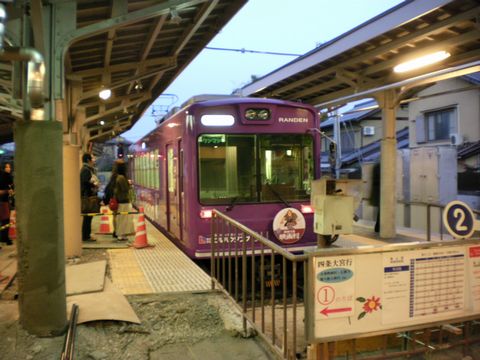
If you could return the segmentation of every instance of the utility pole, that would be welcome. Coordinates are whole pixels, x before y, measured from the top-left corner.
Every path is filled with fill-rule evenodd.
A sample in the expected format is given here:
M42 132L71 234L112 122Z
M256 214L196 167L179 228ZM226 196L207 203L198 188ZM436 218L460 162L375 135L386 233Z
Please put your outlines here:
M335 163L335 178L338 179L340 178L340 171L342 163L341 157L342 155L341 139L340 126L340 119L342 115L337 112L335 115L334 122L333 131L334 129L334 139L336 144Z

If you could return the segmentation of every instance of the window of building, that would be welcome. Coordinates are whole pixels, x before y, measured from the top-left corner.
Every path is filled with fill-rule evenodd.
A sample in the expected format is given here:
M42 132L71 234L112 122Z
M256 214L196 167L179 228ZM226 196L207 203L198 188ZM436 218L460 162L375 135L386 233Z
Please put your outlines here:
M342 153L349 153L354 151L355 149L354 133L352 131L346 130L341 132L341 147Z
M451 134L457 133L457 112L455 107L426 112L417 119L417 143L427 142L450 141Z

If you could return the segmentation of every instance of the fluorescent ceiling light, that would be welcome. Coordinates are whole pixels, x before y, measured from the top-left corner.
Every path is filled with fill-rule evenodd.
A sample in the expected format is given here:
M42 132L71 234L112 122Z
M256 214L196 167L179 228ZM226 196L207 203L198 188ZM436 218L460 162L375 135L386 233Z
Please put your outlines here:
M394 72L401 73L413 70L422 67L441 61L449 57L451 54L446 51L437 51L439 52L432 53L400 64L394 67Z
M202 115L201 120L202 125L207 126L232 126L234 123L234 117L231 115Z
M104 100L106 100L110 98L111 94L112 93L110 89L102 89L99 93L99 97Z

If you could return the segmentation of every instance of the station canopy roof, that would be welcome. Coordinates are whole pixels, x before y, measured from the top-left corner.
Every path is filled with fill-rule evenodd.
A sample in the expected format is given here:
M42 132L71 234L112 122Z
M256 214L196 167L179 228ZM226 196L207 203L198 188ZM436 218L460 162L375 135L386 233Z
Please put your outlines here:
M248 96L278 98L307 103L323 108L339 105L363 98L370 97L374 91L393 88L399 89L404 99L422 87L440 80L464 75L480 71L480 0L407 0L340 36L299 57L276 70L243 87L240 94ZM442 50L448 52L451 56L440 62L414 71L402 73L393 72L394 66L417 57ZM337 19L341 22L341 13Z
M76 24L73 33L75 37L66 51L64 72L66 80L66 117L76 119L76 112L80 109L86 113L83 124L91 141L105 141L129 129L152 103L173 81L248 0L171 0L167 1L139 0L75 0ZM0 60L0 143L12 141L12 122L22 118L21 99L13 99L12 62ZM37 34L43 30L39 24L43 21L40 1L32 1L30 13L33 35ZM99 99L98 92L103 85L112 89L112 97L106 101ZM7 14L12 9L11 4L7 9ZM63 2L54 0L55 5Z

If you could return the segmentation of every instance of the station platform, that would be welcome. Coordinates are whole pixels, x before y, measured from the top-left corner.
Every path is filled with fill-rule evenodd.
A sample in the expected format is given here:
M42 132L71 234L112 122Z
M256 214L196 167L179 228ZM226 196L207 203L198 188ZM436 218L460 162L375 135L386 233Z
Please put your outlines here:
M396 227L396 234L394 238L388 239L382 239L379 234L373 231L374 225L374 221L360 220L353 225L354 232L352 234L340 235L338 240L334 244L334 246L339 247L354 248L366 246L383 246L391 244L407 244L427 242L427 238L426 231L403 227ZM432 233L430 242L446 241L450 241L454 240L449 234L442 234Z
M165 294L181 292L196 292L209 291L211 287L211 280L208 274L197 265L156 228L150 222L146 221L148 243L153 246L141 249L136 249L124 243L113 241L112 235L96 235L98 240L97 244L87 244L83 247L92 248L107 248L111 277L113 283L124 295L157 294ZM397 235L392 239L381 239L378 234L373 231L374 222L360 221L354 225L355 234L341 235L333 246L345 248L361 248L367 246L382 246L387 244L410 243L426 242L426 236L423 232L407 228L397 228ZM440 235L432 234L432 241L440 241ZM444 234L441 240L446 241L453 240L450 236ZM134 235L129 239L133 241ZM93 228L96 226L94 219Z
M185 330L187 335L199 334L194 341L183 338L179 341L173 340L171 333L178 333L178 329L173 327L167 331L162 327L174 324L187 317L187 309L200 315L205 313L211 318L212 300L216 309L226 309L233 311L233 304L219 293L211 292L210 276L190 259L156 228L147 221L147 239L151 247L136 249L123 242L116 242L110 234L96 234L97 243L84 244L85 248L96 248L107 254L109 275L113 283L129 300L136 308L143 324L138 327L124 327L126 332L150 333L151 338L160 338L163 343L153 346L148 359L176 359L181 353L183 358L190 360L211 359L270 359L274 358L257 337L245 339L238 336L232 336L226 332L217 332L214 337L203 337L201 317L197 317ZM340 236L333 247L358 248L369 246L382 246L386 244L426 242L425 233L408 229L397 229L398 235L393 239L386 241L373 232L373 223L361 221L355 224L354 234ZM0 267L14 266L16 259L16 246L4 247L0 253ZM461 347L432 355L432 359L444 360L463 359L477 359L463 356ZM91 338L98 337L98 343L91 344L92 349L98 348L108 339L100 337L97 331L89 338L84 334L88 331L95 332L95 327L82 327L79 344L86 345ZM303 332L303 316L297 316L299 331L297 342L297 353L301 355L307 346ZM380 338L372 338L361 343L365 350L376 348ZM272 329L272 323L267 317L265 326L267 335ZM275 324L282 324L283 320L280 313L275 319ZM173 304L177 305L173 313L166 312ZM98 219L94 219L93 230L98 229ZM278 342L282 343L281 332L277 331ZM480 347L475 344L472 348L480 354ZM439 235L433 235L432 241L440 240ZM444 234L442 240L447 241L452 239ZM21 341L16 341L17 348L23 346ZM299 304L299 312L303 313L303 307ZM337 350L342 349L342 344L338 344ZM266 313L272 312L267 305ZM16 304L12 302L11 306L16 308ZM137 354L137 359L144 359ZM130 241L135 240L132 234ZM2 325L0 318L0 330Z
M115 241L111 234L100 234L94 230L99 229L100 217L94 217L92 224L92 231L97 239L96 243L83 243L83 249L106 249L108 256L110 273L113 284L125 295L155 294L185 292L199 292L211 290L211 282L210 277L163 234L147 220L145 221L148 244L152 246L139 249L129 246L135 239L135 235L129 236L129 241Z

